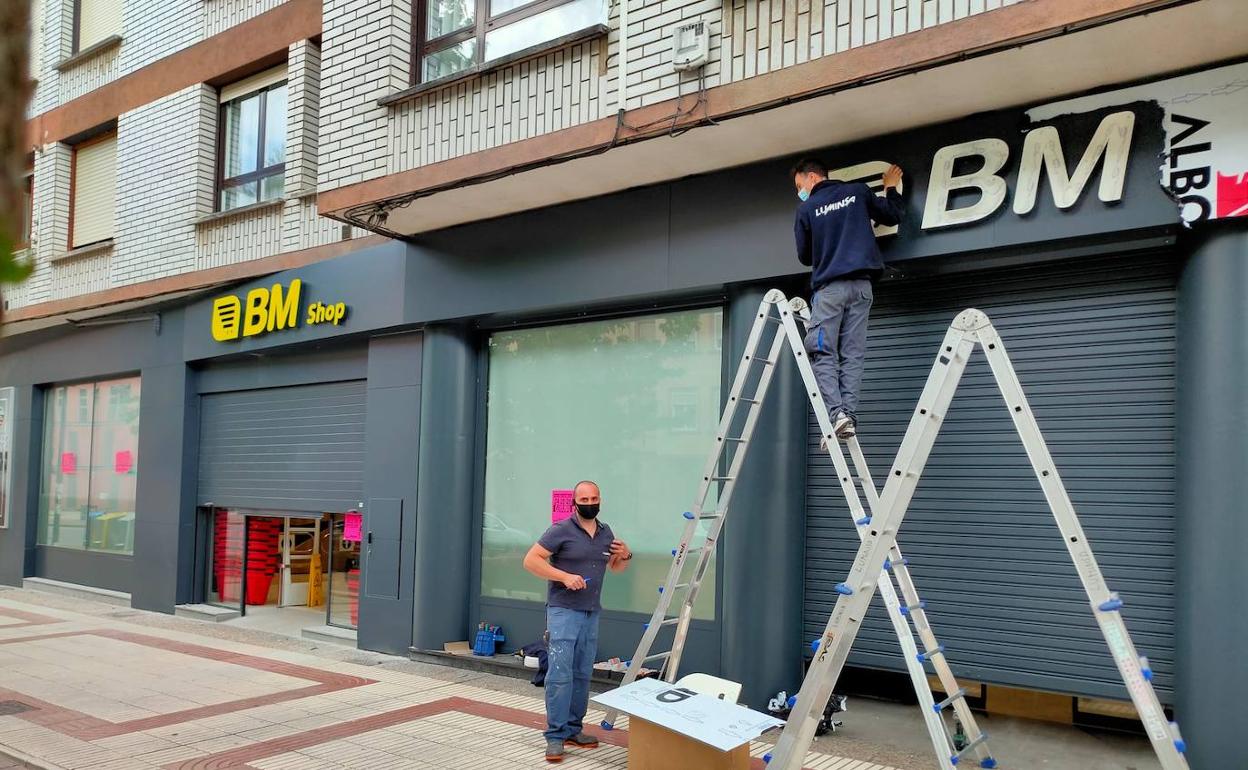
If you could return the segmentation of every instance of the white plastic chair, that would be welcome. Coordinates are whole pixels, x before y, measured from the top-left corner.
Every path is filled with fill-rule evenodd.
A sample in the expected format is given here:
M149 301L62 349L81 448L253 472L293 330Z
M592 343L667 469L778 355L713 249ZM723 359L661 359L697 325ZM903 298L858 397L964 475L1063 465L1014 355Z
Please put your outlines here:
M735 704L737 703L742 689L742 684L702 673L691 673L680 678L674 685L678 687L683 687L699 694L708 695Z

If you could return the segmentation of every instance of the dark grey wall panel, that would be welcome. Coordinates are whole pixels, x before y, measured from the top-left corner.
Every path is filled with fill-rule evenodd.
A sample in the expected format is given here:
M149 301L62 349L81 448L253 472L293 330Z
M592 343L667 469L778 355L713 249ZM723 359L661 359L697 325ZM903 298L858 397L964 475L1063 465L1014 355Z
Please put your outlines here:
M1175 258L1131 256L1064 262L1041 269L997 271L884 283L877 287L860 418L861 440L878 482L890 465L948 324L960 310L975 306L987 312L998 328L1109 583L1126 601L1125 619L1139 649L1152 660L1161 697L1173 699L1175 645ZM977 351L963 379L899 535L935 627L960 678L1114 697L1125 696L1058 532L983 356ZM836 598L831 588L844 577L858 544L828 459L818 451L818 432L812 427L807 444L810 452L806 565L806 634L813 640L822 630ZM902 670L899 648L881 605L877 602L849 658L854 665Z
M129 593L133 590L135 557L89 551L39 546L35 550L35 575L49 579Z
M265 354L254 354L239 358L216 361L199 371L196 383L199 394L207 393L283 387L320 382L330 382L365 379L367 375L367 345L360 343L343 345L323 343L319 345L307 345Z
M364 499L365 381L353 381L204 395L201 400L198 504L316 512L355 510Z
M369 345L365 482L368 496L364 519L365 542L362 555L364 590L361 599L358 643L361 648L405 655L412 643L417 526L418 461L421 432L421 414L423 334L416 332L373 338Z
M476 439L478 354L475 335L465 326L444 325L426 328L423 334L424 376L420 408L419 477L416 524L413 646L423 649L441 649L443 642L471 638L469 608L477 590L472 578L474 564L479 560L472 549L474 528L481 526L473 508L476 461Z
M796 367L787 365L777 369L750 442L750 450L739 476L721 542L720 571L721 581L722 675L743 685L742 702L761 710L779 690L795 692L802 680L801 631L803 584L804 487L807 482L803 440L808 406ZM725 396L744 354L747 337L755 321L765 289L755 288L732 293L728 308L728 348L724 390ZM738 436L746 412L742 408L730 433ZM757 382L748 382L743 396L754 394ZM684 665L683 672L703 670Z
M1220 225L1195 249L1183 273L1179 293L1179 450L1178 717L1189 746L1189 760L1194 768L1227 768L1244 766L1243 710L1236 707L1248 689L1248 666L1243 663L1248 616L1244 611L1244 591L1248 584L1248 560L1243 557L1248 538L1248 472L1248 399L1244 398L1248 372L1248 304L1248 232L1243 223L1229 222Z

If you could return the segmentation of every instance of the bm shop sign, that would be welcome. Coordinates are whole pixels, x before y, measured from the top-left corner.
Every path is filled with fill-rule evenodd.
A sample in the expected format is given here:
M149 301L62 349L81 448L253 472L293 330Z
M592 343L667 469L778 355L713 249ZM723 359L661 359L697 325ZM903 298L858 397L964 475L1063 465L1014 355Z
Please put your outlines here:
M337 326L345 320L349 308L342 302L328 304L320 302L310 303L305 307L301 304L303 285L301 280L295 279L286 284L277 283L269 287L258 287L247 292L245 297L233 294L221 296L213 301L211 331L213 339L218 342L226 342L273 332L297 328L302 317L304 325L311 326L329 323Z

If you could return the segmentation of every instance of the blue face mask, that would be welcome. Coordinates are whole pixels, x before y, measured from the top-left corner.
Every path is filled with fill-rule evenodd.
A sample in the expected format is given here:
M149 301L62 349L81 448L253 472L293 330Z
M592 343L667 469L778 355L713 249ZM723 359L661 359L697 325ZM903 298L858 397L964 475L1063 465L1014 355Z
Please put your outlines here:
M803 202L807 201L810 195L810 191L803 189L798 191L798 195L799 199Z

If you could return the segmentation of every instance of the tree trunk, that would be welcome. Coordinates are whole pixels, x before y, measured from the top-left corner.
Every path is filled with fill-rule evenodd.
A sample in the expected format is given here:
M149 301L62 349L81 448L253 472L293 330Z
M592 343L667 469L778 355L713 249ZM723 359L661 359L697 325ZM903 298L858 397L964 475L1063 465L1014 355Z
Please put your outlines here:
M28 148L24 147L26 127L26 116L31 87L28 73L30 29L29 20L30 4L28 0L4 0L0 5L0 291L4 284L17 282L29 276L30 264L17 264L13 251L22 230L24 211L22 176L25 170ZM0 320L3 314L3 302L0 298Z

